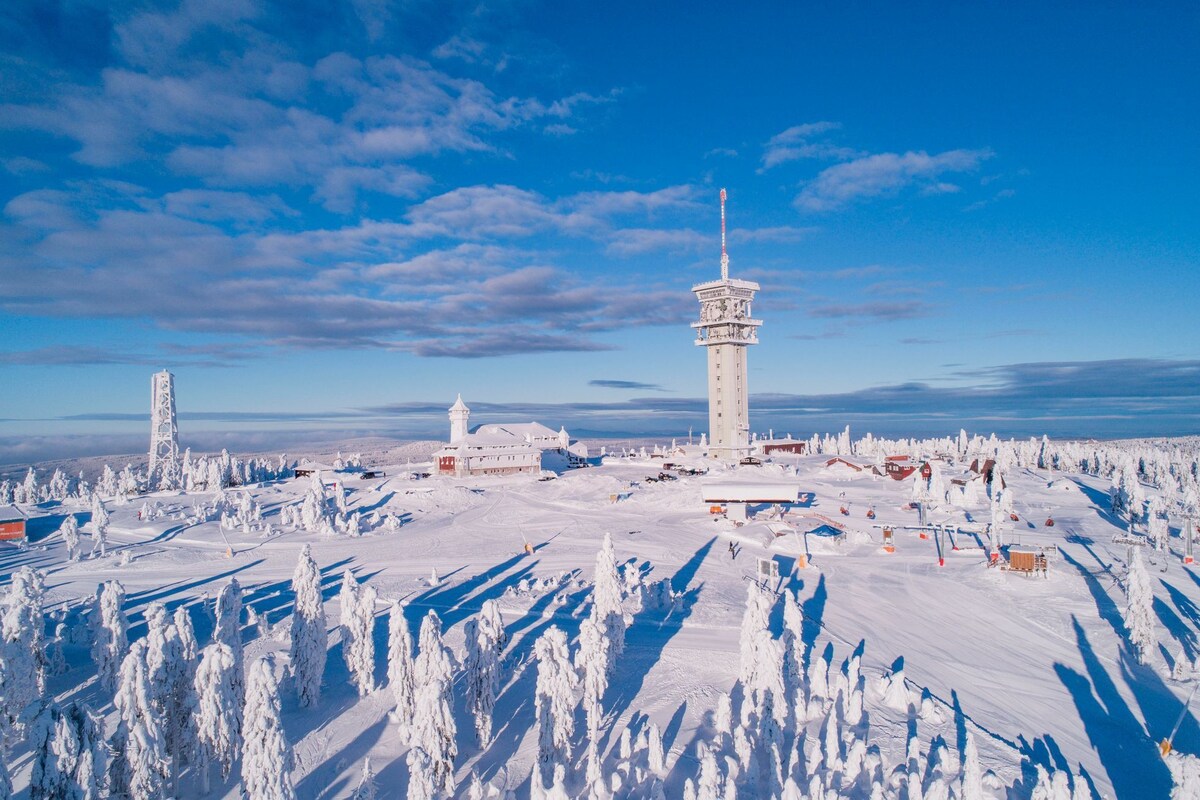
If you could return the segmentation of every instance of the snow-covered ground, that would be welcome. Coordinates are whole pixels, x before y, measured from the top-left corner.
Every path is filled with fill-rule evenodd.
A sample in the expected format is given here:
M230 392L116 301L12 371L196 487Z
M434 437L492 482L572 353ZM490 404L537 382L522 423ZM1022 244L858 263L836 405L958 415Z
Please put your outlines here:
M647 585L665 579L680 596L672 606L626 604L632 618L625 649L603 702L608 769L617 765L622 731L657 724L668 752L663 776L666 797L682 797L685 780L698 778L697 742L713 742L714 710L738 678L741 620L759 559L774 559L782 576L769 588L797 593L803 607L805 651L839 668L858 651L865 679L868 743L878 747L886 775L903 763L914 727L924 752L944 742L956 763L970 733L984 763L1005 786L994 794L1029 797L1040 767L1069 772L1099 796L1166 797L1172 782L1155 743L1170 735L1195 684L1169 678L1180 647L1194 659L1200 622L1200 576L1180 564L1178 529L1172 528L1170 555L1147 552L1160 647L1140 665L1134 658L1121 620L1128 545L1115 541L1127 527L1109 513L1108 480L1023 467L1006 473L1018 519L1002 532L1006 543L1058 547L1044 579L988 568L987 539L966 532L943 542L941 567L937 541L901 527L917 525L917 512L908 508L912 482L825 466L825 456L795 457L730 473L695 456L667 460L712 468L708 475L654 483L663 460L617 458L543 482L528 478L410 478L408 457L397 451L380 479L332 474L346 492L348 511L394 516L403 524L391 531L383 523L364 536L324 535L280 524L280 508L300 502L311 483L303 478L226 491L231 500L248 491L273 535L188 520L213 494L160 493L110 504L109 556L69 563L56 530L67 512L89 520L88 509L52 503L29 507L32 544L24 550L0 543L0 577L26 565L45 571L47 612L91 602L99 582L116 579L125 586L131 640L145 635L144 608L153 601L190 608L201 647L210 641L212 599L227 580L236 576L256 617L244 630L247 660L273 652L286 663L292 597L290 582L302 544L309 544L321 574L331 634L323 697L315 708L301 708L285 684L282 697L284 730L295 751L294 781L299 798L347 797L368 756L378 776L379 797L404 797L408 773L386 677L387 601L401 599L414 634L428 609L441 616L448 643L461 658L464 624L488 599L498 600L509 637L492 743L480 750L460 691L456 691L459 786L472 772L527 797L538 746L533 707L536 672L532 643L553 624L565 630L573 648L589 606L593 565L604 534L611 534L619 564ZM378 690L362 698L350 683L336 626L342 571L376 588L380 601L375 635ZM795 483L812 497L777 520L764 505L744 527L712 514L701 500L701 483L724 477ZM67 647L69 670L48 679L58 701L83 700L114 718L110 694L98 685L86 643ZM985 495L973 507L930 510L928 520L981 530L990 518ZM931 697L914 718L885 691L879 677L902 666L915 707L925 689ZM1173 741L1181 752L1200 753L1200 728L1188 710ZM17 788L28 785L32 754L18 744L9 763ZM848 527L842 540L803 532L823 525L817 513ZM879 526L895 525L896 552L884 553ZM582 779L582 712L578 712L574 768ZM210 796L238 797L236 773ZM145 502L165 513L152 521L138 519ZM783 626L781 600L770 617L777 633ZM947 479L966 472L960 465L943 467Z

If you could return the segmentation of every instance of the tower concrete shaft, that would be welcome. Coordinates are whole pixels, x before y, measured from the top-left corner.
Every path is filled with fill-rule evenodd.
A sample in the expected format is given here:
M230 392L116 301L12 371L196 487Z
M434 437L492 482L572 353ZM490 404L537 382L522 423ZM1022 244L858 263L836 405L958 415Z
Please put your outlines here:
M701 305L700 321L691 323L697 334L696 346L706 346L708 355L709 436L709 456L723 461L735 462L750 454L747 353L747 346L758 343L757 332L763 321L751 317L751 303L760 287L756 282L728 278L728 258L724 248L724 211L725 191L722 189L722 278L718 280L697 285L692 289Z
M164 463L177 464L179 458L178 433L173 376L169 371L164 370L152 375L151 437L149 457L151 474L155 473Z

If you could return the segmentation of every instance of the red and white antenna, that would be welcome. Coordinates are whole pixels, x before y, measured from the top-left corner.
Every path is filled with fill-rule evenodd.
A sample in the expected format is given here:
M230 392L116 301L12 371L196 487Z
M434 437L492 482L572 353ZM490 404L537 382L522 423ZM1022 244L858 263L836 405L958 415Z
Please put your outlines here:
M721 264L722 280L728 280L728 265L729 261L726 249L726 236L725 205L727 194L724 187L720 191L721 228Z

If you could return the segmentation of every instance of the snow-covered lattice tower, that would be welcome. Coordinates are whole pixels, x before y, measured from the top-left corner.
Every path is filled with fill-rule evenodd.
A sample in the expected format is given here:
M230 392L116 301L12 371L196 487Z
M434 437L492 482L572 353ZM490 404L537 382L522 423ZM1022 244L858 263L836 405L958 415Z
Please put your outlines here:
M726 190L721 188L721 279L697 285L692 289L701 305L700 320L691 324L697 332L696 346L706 346L708 355L709 434L709 456L728 462L734 462L750 454L746 346L758 343L757 332L763 321L751 318L751 303L760 286L754 282L730 278L725 236L725 212Z
M179 459L178 434L173 377L169 371L165 370L152 375L151 437L149 457L149 468L152 475L159 471L164 463L175 465Z

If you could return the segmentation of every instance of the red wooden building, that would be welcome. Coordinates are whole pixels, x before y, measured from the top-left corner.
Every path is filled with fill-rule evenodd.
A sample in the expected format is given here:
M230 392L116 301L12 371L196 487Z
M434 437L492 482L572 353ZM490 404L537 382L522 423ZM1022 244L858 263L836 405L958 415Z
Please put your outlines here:
M26 536L26 518L24 513L14 505L0 507L0 541L23 541Z

